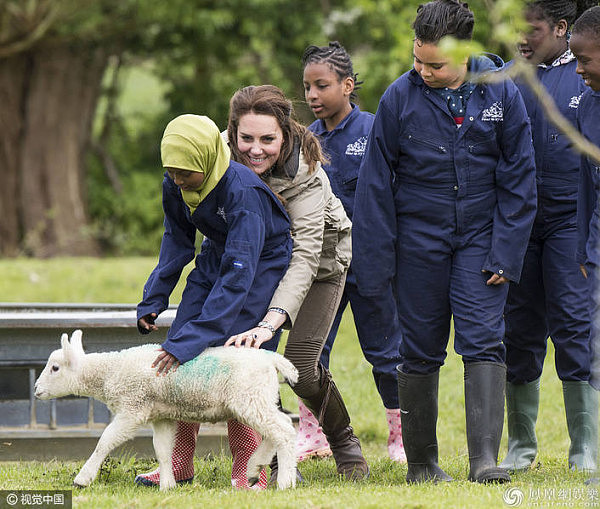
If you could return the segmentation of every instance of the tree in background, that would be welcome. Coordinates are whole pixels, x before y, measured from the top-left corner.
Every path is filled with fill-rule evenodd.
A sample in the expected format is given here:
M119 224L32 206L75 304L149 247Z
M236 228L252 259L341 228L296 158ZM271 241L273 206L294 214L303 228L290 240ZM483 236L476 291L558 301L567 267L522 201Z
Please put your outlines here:
M0 113L0 162L4 182L0 189L0 205L2 217L0 224L1 254L14 254L23 249L35 255L53 255L68 247L75 254L94 252L94 242L79 233L87 221L84 196L85 182L81 165L83 150L87 142L107 56L106 50L90 37L80 38L68 31L60 33L54 28L58 21L74 14L67 2L39 0L35 2L3 1L0 13L1 40L0 57L0 95L2 102Z
M168 111L154 121L155 144L165 120L185 110L208 114L224 125L229 95L243 83L270 81L288 85L299 81L299 56L303 48L319 32L321 3L268 0L143 0L2 0L0 4L0 97L4 98L0 119L0 162L4 179L0 199L3 220L0 227L0 255L26 254L36 256L96 254L99 246L89 227L86 158L93 146L105 169L111 159L117 162L108 174L117 195L119 176L114 170L125 166L118 157L128 151L152 151L156 149L137 146L135 137L129 140L132 145L111 156L112 145L119 146L119 131L112 135L112 125L106 124L92 144L92 128L108 63L117 61L119 66L139 65L140 59L154 59L158 76L173 85L168 101ZM125 193L133 189L124 189L125 200L135 199Z
M0 255L50 256L107 253L153 253L160 239L161 221L158 140L166 122L182 112L207 114L225 128L229 99L236 89L251 84L274 83L296 100L302 121L312 121L312 116L303 106L300 57L307 44L325 45L329 40L339 40L353 54L356 68L365 82L361 95L361 108L374 112L385 87L412 65L412 31L410 24L421 1L389 0L173 0L0 0L0 166L4 182L0 189ZM155 100L165 106L158 111L138 118L134 129L120 105L124 71L149 63L166 93ZM489 7L484 0L470 2L478 20L476 38L488 49L497 50L486 14ZM510 4L516 17L522 0L502 0L496 3Z

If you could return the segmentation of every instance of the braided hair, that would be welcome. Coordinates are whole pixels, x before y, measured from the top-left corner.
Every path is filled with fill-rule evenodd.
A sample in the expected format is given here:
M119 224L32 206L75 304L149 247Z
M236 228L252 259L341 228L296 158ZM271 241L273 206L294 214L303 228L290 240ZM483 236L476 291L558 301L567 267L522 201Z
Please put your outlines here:
M421 5L417 9L417 15L415 20L412 25L415 33L415 38L423 43L432 44L437 44L444 36L451 36L460 40L471 40L475 21L473 12L470 10L467 3L456 0L435 0Z
M598 4L598 0L534 0L527 3L527 10L540 19L546 20L551 26L555 26L563 18L567 23L568 27L571 27L577 18L585 11L589 8Z
M349 76L354 82L354 89L349 97L353 100L358 99L355 91L360 89L363 81L358 81L358 73L354 73L352 61L346 50L337 40L333 42L329 42L328 46L321 47L313 45L308 46L305 50L302 57L302 64L304 69L308 64L319 63L326 63L338 76L340 81Z
M574 23L572 31L573 33L589 35L598 40L600 40L600 6L595 6L585 11Z

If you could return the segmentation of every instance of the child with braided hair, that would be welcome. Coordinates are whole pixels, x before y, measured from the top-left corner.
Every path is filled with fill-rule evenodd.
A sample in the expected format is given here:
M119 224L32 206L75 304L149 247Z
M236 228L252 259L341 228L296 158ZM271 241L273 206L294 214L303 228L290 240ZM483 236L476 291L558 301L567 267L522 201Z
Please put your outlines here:
M309 127L319 138L329 161L323 167L329 178L334 194L340 199L349 218L353 217L355 192L359 168L373 120L374 115L363 111L355 104L356 92L360 87L350 56L342 45L336 41L322 47L312 45L306 48L302 60L304 69L303 78L306 101L317 119ZM384 405L389 428L388 453L391 459L403 463L407 462L402 441L396 367L399 363L399 328L391 284L375 297L364 297L359 293L351 265L347 275L344 291L336 316L323 350L321 361L325 367L329 367L329 356L345 309L350 303L358 337L364 356L373 366L372 371L376 387ZM328 450L326 439L321 432L317 420L299 399L299 426L297 452L299 462L312 455L321 455Z

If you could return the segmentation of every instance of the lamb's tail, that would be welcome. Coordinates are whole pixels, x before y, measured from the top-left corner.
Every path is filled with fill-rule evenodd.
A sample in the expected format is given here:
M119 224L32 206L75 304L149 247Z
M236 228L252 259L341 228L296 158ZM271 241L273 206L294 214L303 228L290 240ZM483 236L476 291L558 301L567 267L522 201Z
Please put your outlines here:
M292 386L296 384L298 380L298 371L291 362L280 354L273 354L273 364L278 372L282 375L287 383Z

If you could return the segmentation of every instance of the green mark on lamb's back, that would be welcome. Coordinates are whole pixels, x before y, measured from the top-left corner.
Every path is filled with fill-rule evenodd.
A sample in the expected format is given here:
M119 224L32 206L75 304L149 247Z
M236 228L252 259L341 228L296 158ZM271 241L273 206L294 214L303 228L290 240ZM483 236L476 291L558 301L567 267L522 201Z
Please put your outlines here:
M187 362L178 368L176 372L176 382L182 382L190 378L208 383L215 375L225 373L229 370L228 366L215 357L210 355L201 355Z

